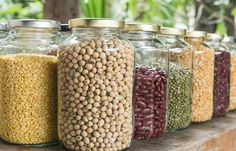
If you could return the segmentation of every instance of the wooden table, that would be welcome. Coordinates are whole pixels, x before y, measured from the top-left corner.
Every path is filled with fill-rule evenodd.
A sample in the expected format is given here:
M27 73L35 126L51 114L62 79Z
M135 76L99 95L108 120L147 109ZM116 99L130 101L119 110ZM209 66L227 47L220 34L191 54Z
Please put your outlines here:
M179 131L173 133L169 133L162 137L155 139L146 140L142 141L133 141L129 151L203 151L210 151L208 150L215 151L236 151L236 111L229 113L226 117L214 119L208 122L201 124L192 124L189 128ZM25 146L14 145L10 145L2 142L0 142L0 151L65 151L61 145L58 145L45 148L33 148Z

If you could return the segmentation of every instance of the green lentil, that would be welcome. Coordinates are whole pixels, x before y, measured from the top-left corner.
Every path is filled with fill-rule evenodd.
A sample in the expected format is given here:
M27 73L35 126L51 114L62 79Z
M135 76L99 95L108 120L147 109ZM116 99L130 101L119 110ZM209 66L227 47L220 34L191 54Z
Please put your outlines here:
M174 131L178 129L187 128L191 121L191 94L191 84L192 74L191 70L182 66L178 64L172 63L170 63L169 66L170 70L169 75L169 89L168 110L168 116L167 131Z

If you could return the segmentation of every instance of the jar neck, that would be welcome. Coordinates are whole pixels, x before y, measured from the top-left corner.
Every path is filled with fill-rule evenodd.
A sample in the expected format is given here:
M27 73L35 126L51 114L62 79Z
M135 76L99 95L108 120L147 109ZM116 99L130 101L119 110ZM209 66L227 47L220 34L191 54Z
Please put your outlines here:
M158 38L166 44L170 44L177 43L177 42L182 40L181 36L179 35L166 35L158 34L157 37Z
M127 31L129 32L124 32L123 34L125 37L126 38L131 41L136 40L134 41L142 40L140 41L147 40L153 40L157 37L155 35L157 34L153 32L139 31Z
M72 35L75 36L84 37L82 38L86 37L88 38L92 37L90 38L101 37L115 37L120 36L120 29L118 28L73 28L72 31Z
M191 45L195 47L195 48L199 48L202 44L203 46L204 38L202 37L186 37L183 39Z
M221 39L207 39L206 38L205 43L213 47L214 48L219 48L221 45Z
M25 28L23 29L13 29L11 32L12 36L17 40L23 40L27 41L27 40L31 41L34 40L34 41L38 40L42 41L40 40L51 40L54 36L55 38L55 36L57 32L56 30L52 30L38 29L34 29L34 30Z

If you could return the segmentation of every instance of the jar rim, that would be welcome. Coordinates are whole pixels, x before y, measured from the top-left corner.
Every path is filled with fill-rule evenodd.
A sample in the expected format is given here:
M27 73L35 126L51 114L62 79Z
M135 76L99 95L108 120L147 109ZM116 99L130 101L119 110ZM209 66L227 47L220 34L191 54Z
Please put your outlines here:
M206 40L221 40L222 38L222 36L220 34L216 33L207 33Z
M123 31L127 32L125 31L140 31L155 32L159 32L160 28L160 26L158 25L149 24L137 23L126 23L123 30Z
M189 37L192 38L190 37L195 38L205 38L207 36L207 32L201 31L186 31L185 35L183 36L185 37Z
M18 19L14 20L9 20L8 22L8 26L10 29L19 28L41 28L54 29L58 29L58 31L61 27L60 26L61 23L57 21L52 20L36 19Z
M0 31L8 31L8 28L7 23L0 23Z
M161 27L159 33L159 34L164 35L183 35L187 32L186 31L185 29L180 29L168 27Z
M108 27L113 28L123 28L125 23L123 20L116 20L105 18L73 18L75 19L70 19L68 22L69 28L77 28L75 27L82 28L104 28Z

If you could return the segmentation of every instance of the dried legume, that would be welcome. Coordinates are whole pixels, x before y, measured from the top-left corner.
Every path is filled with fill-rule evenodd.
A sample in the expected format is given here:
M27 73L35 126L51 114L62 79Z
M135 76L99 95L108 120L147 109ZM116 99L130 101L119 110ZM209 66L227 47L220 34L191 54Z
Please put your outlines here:
M231 110L236 109L236 53L234 52L232 52L230 55L230 102L229 109ZM234 51L236 50L232 50Z
M194 74L193 79L193 85L192 106L192 121L195 122L201 122L209 120L212 118L213 110L213 95L214 63L214 49L210 48L207 46L203 44L203 39L201 38L185 38L185 40L191 44L194 48L194 63L193 70Z
M66 148L73 150L115 150L121 150L129 147L132 135L132 91L134 59L134 53L133 48L130 44L114 39L110 40L102 38L96 38L89 40L84 40L74 45L62 46L59 53L59 65L58 69L59 89L59 136Z
M0 56L0 107L0 118L1 116L0 124L1 138L7 141L12 143L23 144L33 144L44 143L53 141L57 139L57 126L54 124L57 123L57 92L57 80L56 76L57 72L57 61L56 57L48 56L44 55L22 54L18 54L16 55L8 55Z
M215 58L214 77L214 97L213 95L214 107L213 116L216 117L224 116L226 113L228 109L229 105L229 82L230 64L230 53L225 51L215 50Z
M170 70L169 77L169 88L168 109L168 113L167 117L168 117L167 131L173 131L177 129L181 129L187 127L191 121L191 91L192 71L189 69L182 66L178 64L172 63L170 63L169 66Z
M147 138L159 136L159 135L164 134L166 121L166 92L167 80L167 76L165 72L159 69L153 69L149 67L141 66L137 66L135 72L134 100L135 108L135 126L134 137L138 139L142 139Z

